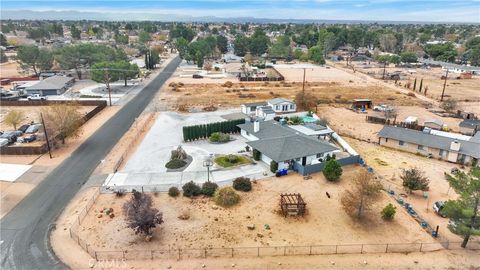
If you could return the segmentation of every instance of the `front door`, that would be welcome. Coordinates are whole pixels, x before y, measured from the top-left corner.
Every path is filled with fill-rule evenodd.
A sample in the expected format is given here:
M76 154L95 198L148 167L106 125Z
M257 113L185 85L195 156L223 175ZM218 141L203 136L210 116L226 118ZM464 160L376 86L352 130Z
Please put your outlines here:
M288 105L282 105L282 111L288 111Z
M305 166L306 164L306 157L303 157L302 160L302 166Z

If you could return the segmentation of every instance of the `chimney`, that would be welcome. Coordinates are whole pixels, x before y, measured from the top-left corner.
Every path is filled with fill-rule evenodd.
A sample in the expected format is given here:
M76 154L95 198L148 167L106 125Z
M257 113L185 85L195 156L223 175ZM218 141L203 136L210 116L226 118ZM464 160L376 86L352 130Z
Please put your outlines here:
M255 133L259 132L260 128L260 123L257 119L254 123L254 133Z
M459 151L460 147L461 144L456 140L452 142L451 141L450 150L453 151Z

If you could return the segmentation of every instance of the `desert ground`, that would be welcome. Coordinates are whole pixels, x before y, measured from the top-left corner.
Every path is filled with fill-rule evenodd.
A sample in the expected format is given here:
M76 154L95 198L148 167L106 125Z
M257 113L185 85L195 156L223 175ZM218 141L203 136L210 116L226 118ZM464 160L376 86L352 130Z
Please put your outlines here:
M20 73L19 75L19 66L17 62L13 61L8 61L10 62L0 64L0 78L17 77L21 75Z
M383 207L391 201L385 193L364 221L359 222L346 215L339 202L342 193L349 185L349 181L360 168L359 166L345 167L345 172L338 184L329 182L320 174L315 174L311 180L304 180L302 176L293 173L289 176L258 181L253 187L253 192L241 193L241 203L231 208L218 207L208 198L189 199L184 197L172 198L163 192L154 198L154 205L163 212L165 223L155 230L154 239L150 242L145 242L142 237L134 234L132 230L126 227L121 208L123 204L129 197L118 198L113 194L101 194L90 212L79 228L79 236L93 248L98 251L123 250L121 249L138 250L190 248L209 248L296 245L294 246L340 244L433 242L432 238L403 211L399 211L394 222L386 222L381 219L379 213ZM279 212L279 194L286 193L300 193L307 203L307 213L305 217L283 217ZM113 208L116 215L113 219L99 216L102 208ZM179 219L180 215L189 215L189 220ZM255 225L254 231L246 228L251 224ZM318 228L317 233L312 233L312 227ZM265 223L270 226L270 230L264 228ZM325 192L330 194L331 198L326 197Z

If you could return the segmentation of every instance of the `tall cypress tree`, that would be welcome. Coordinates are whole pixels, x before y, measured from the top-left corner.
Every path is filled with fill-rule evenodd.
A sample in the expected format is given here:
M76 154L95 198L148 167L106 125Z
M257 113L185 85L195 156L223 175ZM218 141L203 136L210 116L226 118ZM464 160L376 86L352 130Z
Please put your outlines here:
M413 91L416 91L416 87L417 79L415 78L413 86Z
M420 94L422 91L423 81L423 77L420 82L419 90Z

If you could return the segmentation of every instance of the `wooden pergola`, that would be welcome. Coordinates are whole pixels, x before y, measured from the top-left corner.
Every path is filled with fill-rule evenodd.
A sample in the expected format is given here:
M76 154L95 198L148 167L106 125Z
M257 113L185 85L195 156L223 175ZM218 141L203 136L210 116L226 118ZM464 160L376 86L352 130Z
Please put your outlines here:
M281 194L280 203L282 214L286 217L287 215L292 216L304 215L306 207L306 204L302 198L302 196L298 193L289 194L285 193L286 194Z

